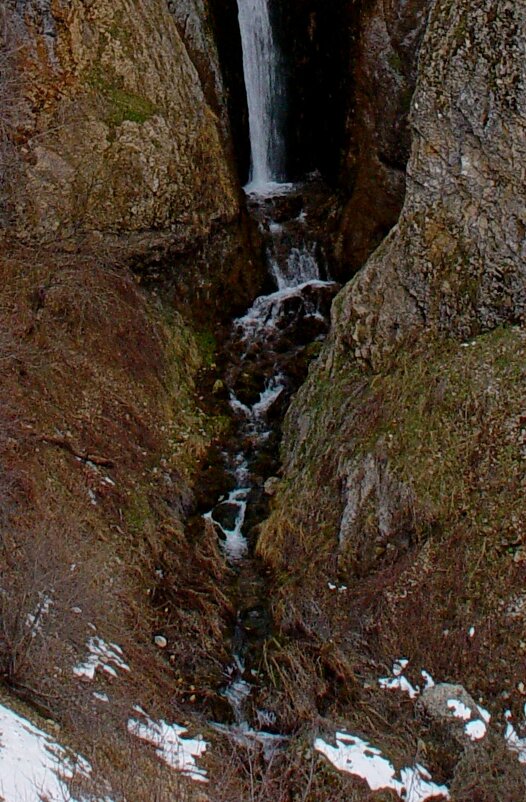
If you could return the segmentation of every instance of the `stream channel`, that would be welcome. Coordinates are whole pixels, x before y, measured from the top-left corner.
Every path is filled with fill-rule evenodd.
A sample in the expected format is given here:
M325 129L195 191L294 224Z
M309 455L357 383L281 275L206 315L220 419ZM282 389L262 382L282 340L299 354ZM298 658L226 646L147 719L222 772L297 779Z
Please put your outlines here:
M250 191L247 197L250 211L258 223L266 245L267 265L274 288L269 294L258 297L246 314L234 321L229 341L224 346L227 362L224 375L225 389L234 420L234 431L221 456L233 490L218 498L216 505L204 516L214 524L227 560L237 579L237 616L232 641L232 662L228 670L229 680L223 692L232 709L237 734L248 733L267 744L275 737L264 728L272 727L273 719L262 709L249 714L251 690L258 681L258 660L261 645L270 634L272 625L265 574L255 554L258 524L264 517L277 480L280 427L292 394L304 378L309 361L328 332L331 301L339 286L328 276L322 249L309 235L308 198L317 195L316 181L294 185L273 183L267 194Z
M320 237L320 215L329 197L319 178L311 177L300 184L286 182L287 147L286 139L287 85L283 59L274 34L269 0L237 0L249 121L252 169L245 190L248 208L261 233L265 245L269 293L257 298L245 315L235 320L229 337L223 346L224 386L233 419L233 431L220 456L230 489L204 516L214 525L227 561L235 575L237 615L232 640L232 656L223 693L232 710L231 732L257 738L265 746L281 736L273 734L273 715L257 707L254 690L258 685L261 648L273 630L267 576L256 555L258 526L268 513L268 502L275 489L279 467L279 445L281 424L291 397L306 376L308 364L328 332L331 302L339 286L330 279Z

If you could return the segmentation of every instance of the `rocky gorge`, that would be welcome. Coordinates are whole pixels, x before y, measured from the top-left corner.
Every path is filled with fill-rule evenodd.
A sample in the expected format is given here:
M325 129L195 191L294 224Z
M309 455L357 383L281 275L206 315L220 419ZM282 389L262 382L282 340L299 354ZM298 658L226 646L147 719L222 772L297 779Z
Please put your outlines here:
M526 101L526 12L513 0L338 0L332 4L311 0L148 0L8 0L0 10L2 44L0 63L1 388L0 462L2 469L0 600L0 793L18 799L249 802L450 799L457 802L520 802L526 797L524 459L524 372ZM33 736L61 755L49 778L36 782L36 763L10 754L14 715L31 724Z

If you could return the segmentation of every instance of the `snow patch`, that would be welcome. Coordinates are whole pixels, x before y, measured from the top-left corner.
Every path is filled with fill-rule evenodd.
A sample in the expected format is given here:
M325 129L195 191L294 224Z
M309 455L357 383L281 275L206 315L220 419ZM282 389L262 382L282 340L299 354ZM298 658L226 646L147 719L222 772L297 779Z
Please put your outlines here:
M400 690L408 694L411 699L416 699L420 692L419 686L413 686L403 674L403 672L409 663L408 659L402 658L395 661L392 668L392 677L379 678L378 682L381 688L391 690Z
M476 741L480 740L484 738L487 732L487 727L485 723L480 719L475 719L465 724L464 730L466 734L471 740Z
M462 702L458 700L452 699L447 700L447 708L452 711L453 716L460 719L464 721L470 721L472 714L470 708Z
M509 749L517 754L517 758L521 764L526 764L526 738L522 738L518 735L517 731L511 722L512 716L511 711L507 710L505 713L505 717L507 724L504 737Z
M128 671L130 670L129 666L124 662L122 649L116 644L108 644L101 638L97 636L90 638L87 645L89 654L85 662L74 667L73 672L77 677L85 677L93 681L97 669L99 668L114 677L117 677L117 669Z
M321 753L339 770L362 778L367 782L371 790L392 789L407 802L423 802L428 799L441 796L449 799L448 788L433 783L427 770L419 764L401 770L397 780L395 768L379 749L370 745L367 741L344 732L337 732L336 737L336 747L319 738L315 741L315 749Z
M73 758L46 733L4 706L0 705L0 797L7 802L40 802L44 798L49 802L62 802L66 799L76 800L70 797L66 781L71 779L79 772L85 775L91 774L91 765L81 757Z
M197 765L196 758L200 758L206 750L208 745L200 736L194 739L181 737L187 730L176 724L169 724L162 720L156 722L151 719L139 708L134 708L144 716L146 720L142 722L136 719L129 719L128 724L128 731L140 739L155 746L157 755L169 766L196 781L207 782L206 771Z

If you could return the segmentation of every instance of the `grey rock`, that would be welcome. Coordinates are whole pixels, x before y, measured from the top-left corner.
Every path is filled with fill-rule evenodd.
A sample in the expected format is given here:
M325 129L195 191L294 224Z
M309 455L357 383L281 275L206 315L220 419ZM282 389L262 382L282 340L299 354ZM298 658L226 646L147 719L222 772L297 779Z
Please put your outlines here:
M471 696L462 685L445 683L441 683L425 690L420 697L418 704L431 718L442 721L446 720L463 725L468 719L467 717L463 722L462 718L455 714L455 709L451 701L470 711L472 719L480 718L480 714L476 703Z

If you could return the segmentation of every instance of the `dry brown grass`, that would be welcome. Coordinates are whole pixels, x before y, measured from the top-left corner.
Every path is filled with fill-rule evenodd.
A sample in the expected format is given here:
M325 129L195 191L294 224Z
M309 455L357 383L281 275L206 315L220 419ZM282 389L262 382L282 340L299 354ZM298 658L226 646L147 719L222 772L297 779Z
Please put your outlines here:
M0 572L0 669L12 692L49 717L60 720L69 743L99 765L111 775L129 800L187 798L187 792L156 776L157 757L149 756L143 780L131 793L135 774L125 725L134 704L141 704L154 715L183 722L195 704L189 702L191 683L199 687L199 703L206 703L212 685L220 681L225 622L232 615L222 589L222 563L215 544L204 530L186 538L181 521L193 502L188 483L218 426L197 409L193 381L202 359L191 332L176 314L168 315L140 290L128 271L113 260L113 254L60 254L44 249L20 249L6 243L0 262L0 377L0 407L3 411L0 429L0 545L2 549ZM71 669L85 657L93 626L101 637L122 647L131 672L112 678L98 671L94 683L77 680ZM152 645L153 633L165 630L171 646L163 654ZM112 705L97 704L91 693L97 688L109 693Z
M385 375L365 377L341 357L329 370L322 360L296 401L285 432L286 465L281 490L263 530L260 553L275 570L275 614L283 667L295 659L295 646L303 636L302 651L312 656L305 675L296 667L308 703L303 709L314 720L318 714L341 715L354 730L372 738L398 761L414 760L418 738L428 748L428 764L438 782L450 782L459 756L446 742L437 741L421 720L415 721L413 704L403 695L378 691L377 678L389 673L393 660L404 655L411 660L407 675L415 683L421 682L420 669L427 669L437 681L460 682L498 714L503 690L510 694L509 706L519 715L523 700L517 688L523 677L524 590L526 533L522 514L524 481L524 378L525 336L519 329L503 329L480 337L466 349L453 342L423 343L419 351L404 353ZM373 492L360 510L354 542L340 544L338 537L347 477L368 455L410 492L413 501L407 515L383 517L384 531L379 524L385 509ZM317 697L318 672L325 643L332 642L358 680L350 699L327 674L336 694ZM284 694L284 706L294 708L296 688ZM347 585L346 592L327 592L327 582ZM386 538L385 520L392 524Z

